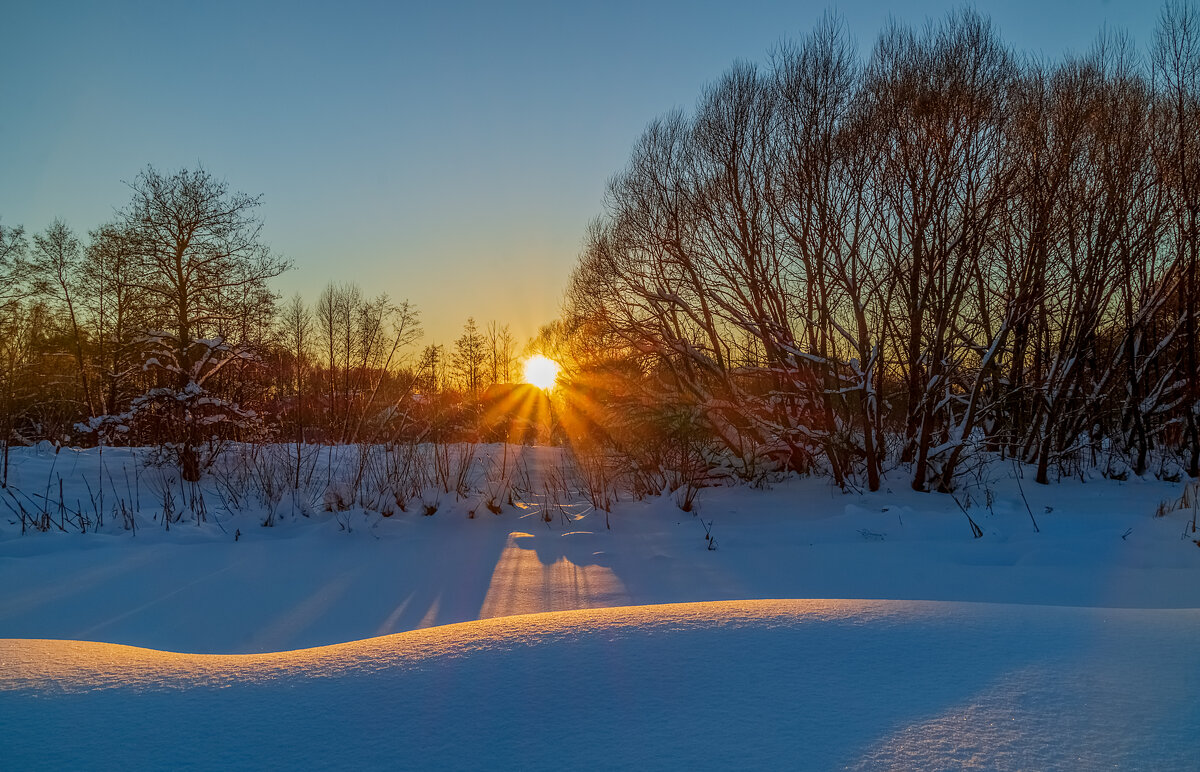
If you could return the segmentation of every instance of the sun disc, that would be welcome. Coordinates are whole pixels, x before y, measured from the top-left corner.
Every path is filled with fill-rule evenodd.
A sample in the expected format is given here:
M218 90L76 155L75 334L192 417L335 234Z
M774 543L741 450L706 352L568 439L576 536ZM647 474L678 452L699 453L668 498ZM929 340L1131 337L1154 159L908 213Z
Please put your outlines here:
M524 363L523 374L524 381L541 389L549 391L554 387L560 368L558 363L542 355L536 355L531 357Z

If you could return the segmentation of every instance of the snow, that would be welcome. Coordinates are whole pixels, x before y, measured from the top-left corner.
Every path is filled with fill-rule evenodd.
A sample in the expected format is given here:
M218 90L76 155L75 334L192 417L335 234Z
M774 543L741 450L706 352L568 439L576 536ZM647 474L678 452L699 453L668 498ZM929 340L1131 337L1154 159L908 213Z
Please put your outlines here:
M876 493L840 492L819 478L700 490L696 514L680 512L670 495L618 502L611 514L591 510L578 490L548 502L540 484L562 463L554 448L510 449L531 479L494 480L496 446L482 447L471 494L424 493L440 503L435 516L422 516L419 498L389 518L359 509L304 514L286 496L270 529L256 503L239 510L208 489L208 521L197 526L189 515L166 531L158 518L162 472L141 466L144 452L104 450L106 507L121 497L138 506L136 532L109 516L101 532L20 532L15 505L59 518L58 479L68 508L88 510L100 478L99 453L49 447L13 450L9 489L0 496L0 662L0 726L22 728L5 734L2 756L20 767L222 768L300 767L497 768L1072 768L1193 769L1200 766L1193 730L1200 725L1200 556L1185 484L1138 478L1016 485L1011 463L974 468L956 496L985 533L979 540L950 496L912 492L901 469ZM495 516L481 504L486 489L512 484L516 500ZM707 550L706 524L720 547Z
M1195 643L1200 617L1198 610L1119 610L896 601L744 601L562 612L479 621L310 650L240 657L183 655L93 643L12 640L0 643L0 723L21 730L5 734L7 758L29 766L66 767L83 758L93 768L305 768L676 769L727 768L1188 769L1200 762L1193 734L1200 721Z

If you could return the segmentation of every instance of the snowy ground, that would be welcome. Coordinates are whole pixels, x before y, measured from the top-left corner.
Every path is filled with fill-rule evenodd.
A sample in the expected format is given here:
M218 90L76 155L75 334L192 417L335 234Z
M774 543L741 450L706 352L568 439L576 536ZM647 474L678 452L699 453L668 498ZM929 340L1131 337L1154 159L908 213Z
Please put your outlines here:
M900 475L877 494L840 493L820 479L790 481L767 489L716 488L700 491L698 516L679 511L670 496L620 502L608 518L567 494L548 522L535 490L494 516L472 496L442 495L436 515L313 512L306 518L283 506L277 527L261 527L262 511L218 506L210 491L207 524L160 525L151 471L140 471L137 532L109 520L101 533L20 533L18 518L0 506L0 636L0 647L0 726L23 726L1 743L28 764L61 768L108 759L133 767L263 765L538 766L898 768L1200 768L1193 733L1200 720L1200 551L1190 530L1192 510L1176 508L1185 486L1148 479L1067 481L1048 487L1012 480L1012 466L983 472L958 498L985 534L977 540L953 498L909 491ZM95 452L19 450L9 479L28 508L50 498L89 502L85 479L100 479ZM105 452L110 501L119 497L133 459L127 450ZM554 465L554 449L524 449L534 478ZM770 598L851 598L892 600L745 602ZM737 603L643 608L693 600ZM719 548L707 550L707 522Z
M544 523L539 506L507 507L494 516L473 497L458 501L449 493L431 518L411 510L385 519L376 514L315 512L308 518L282 514L278 527L264 528L257 512L227 513L210 504L208 523L200 527L184 522L163 531L145 470L141 471L142 522L136 533L109 524L106 533L20 533L13 515L0 515L0 598L0 637L91 640L197 653L248 653L327 645L436 625L533 612L678 602L767 598L854 598L973 601L1103 607L1200 608L1200 548L1189 538L1190 510L1153 517L1161 501L1179 499L1182 485L1140 480L1022 484L1041 532L1037 533L1013 480L996 479L990 512L981 491L959 496L985 533L975 540L966 518L949 496L912 493L902 481L876 494L842 494L822 479L795 480L766 490L717 488L700 491L698 515L682 513L668 496L619 503L608 521L597 511ZM49 464L65 479L66 498L95 472L95 452L48 454L19 449L12 478L26 490L58 489ZM123 482L129 459L110 449L106 462L118 470L112 478ZM710 523L718 548L708 551L701 520ZM544 457L550 448L525 449Z
M1193 738L1200 719L1196 657L1197 610L1119 610L901 601L756 601L563 612L465 623L307 651L245 656L177 655L103 644L44 641L0 641L0 714L6 757L24 766L112 768L244 768L735 769L1196 769L1200 756Z

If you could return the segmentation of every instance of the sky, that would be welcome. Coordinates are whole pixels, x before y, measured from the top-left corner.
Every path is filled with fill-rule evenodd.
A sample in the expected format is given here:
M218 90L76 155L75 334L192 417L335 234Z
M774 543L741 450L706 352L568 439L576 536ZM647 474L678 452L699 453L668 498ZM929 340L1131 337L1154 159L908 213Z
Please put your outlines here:
M262 195L263 240L295 265L273 285L285 296L298 292L310 303L328 282L356 282L367 294L412 300L421 311L427 342L452 343L466 320L507 322L521 341L556 316L588 223L601 212L606 181L623 167L635 141L649 120L671 109L692 107L703 88L736 60L761 62L780 41L800 39L828 9L840 13L865 52L890 17L917 26L962 3L925 0L814 2L751 0L736 2L377 2L75 2L6 0L0 56L0 222L38 232L59 216L81 234L109 220L131 197L127 183L149 164L164 172L200 164L235 190ZM975 3L1014 48L1050 57L1087 50L1102 27L1127 30L1143 48L1151 42L1159 5L1127 0L981 2Z

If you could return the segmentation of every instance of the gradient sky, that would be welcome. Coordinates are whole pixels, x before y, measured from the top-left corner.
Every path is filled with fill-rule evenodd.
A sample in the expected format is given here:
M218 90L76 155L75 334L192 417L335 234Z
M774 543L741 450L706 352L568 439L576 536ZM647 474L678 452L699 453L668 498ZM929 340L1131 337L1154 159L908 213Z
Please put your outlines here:
M451 342L466 319L508 321L521 340L555 316L588 221L599 213L607 179L621 168L646 122L672 107L691 107L703 87L736 59L762 61L777 41L803 36L826 9L839 10L866 51L889 16L917 25L962 3L929 1L755 2L456 3L59 2L7 0L0 52L0 221L36 232L60 216L81 234L105 221L130 198L125 183L149 163L166 172L200 163L237 190L264 195L265 239L297 266L274 285L286 296L299 290L310 303L329 280L358 282L367 293L412 299L420 307L429 342ZM1014 47L1051 56L1087 49L1103 25L1128 30L1142 48L1150 43L1159 8L1153 0L976 2Z

